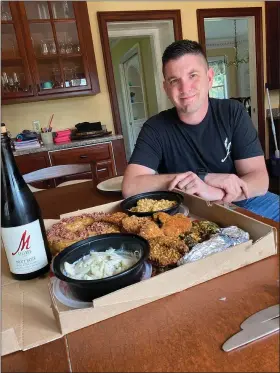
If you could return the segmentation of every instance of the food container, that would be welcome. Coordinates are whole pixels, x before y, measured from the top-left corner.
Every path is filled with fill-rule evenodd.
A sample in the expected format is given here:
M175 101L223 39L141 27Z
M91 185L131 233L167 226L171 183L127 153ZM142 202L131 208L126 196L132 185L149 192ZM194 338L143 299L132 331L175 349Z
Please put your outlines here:
M130 197L126 199L121 202L121 209L125 212L130 215L134 215L140 217L146 216L150 216L159 211L147 212L138 212L130 211L131 208L136 206L138 200L146 198L149 199L159 200L163 199L176 202L176 205L166 209L158 210L167 213L171 215L175 214L178 212L183 200L183 196L179 193L168 191L156 191L154 192L148 192L135 195Z
M61 251L58 255L54 257L53 264L53 271L56 277L68 284L73 294L80 300L89 302L96 298L140 281L145 269L145 265L144 261L149 257L149 243L143 238L134 234L122 233L111 233L109 234L99 235L88 238L78 242ZM64 274L64 263L67 262L72 264L92 251L103 252L110 248L118 250L122 247L128 252L133 252L137 251L141 254L139 261L125 271L112 276L96 280L79 280L68 277Z

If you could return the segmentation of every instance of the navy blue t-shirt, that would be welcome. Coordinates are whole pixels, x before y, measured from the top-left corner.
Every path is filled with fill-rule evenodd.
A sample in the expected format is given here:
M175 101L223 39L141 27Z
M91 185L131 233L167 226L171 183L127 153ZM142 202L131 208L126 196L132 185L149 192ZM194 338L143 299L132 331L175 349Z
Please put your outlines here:
M250 117L242 104L235 100L210 98L208 111L202 122L196 125L188 125L179 119L176 108L163 111L147 120L143 126L137 140L135 148L131 157L129 163L142 165L150 168L161 174L178 173L189 171L197 172L198 168L203 168L212 173L237 173L233 161L263 155L262 149L257 134Z

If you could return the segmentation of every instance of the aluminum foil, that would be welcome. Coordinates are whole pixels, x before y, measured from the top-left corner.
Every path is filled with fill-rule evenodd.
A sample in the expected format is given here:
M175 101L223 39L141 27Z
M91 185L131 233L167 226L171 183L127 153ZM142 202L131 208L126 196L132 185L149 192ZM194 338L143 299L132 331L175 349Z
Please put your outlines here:
M177 263L178 266L186 263L195 261L206 257L215 253L220 252L228 248L239 244L245 242L249 240L249 233L244 231L236 226L232 226L225 228L221 228L219 233L214 235L208 240L201 243L195 245L191 250L191 251L184 255Z

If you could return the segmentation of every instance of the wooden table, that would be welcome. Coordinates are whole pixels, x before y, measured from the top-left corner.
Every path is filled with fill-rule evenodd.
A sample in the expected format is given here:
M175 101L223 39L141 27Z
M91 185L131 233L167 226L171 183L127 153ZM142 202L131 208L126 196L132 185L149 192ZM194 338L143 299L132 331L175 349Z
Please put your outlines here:
M16 352L2 358L2 372L164 372L279 372L279 333L274 334L229 353L222 352L221 346L230 336L237 332L242 321L253 313L270 306L279 303L279 266L278 255L269 258L157 301L72 333L56 341L22 352ZM58 218L60 214L120 199L120 195L100 194L90 182L35 193L41 207L44 218Z

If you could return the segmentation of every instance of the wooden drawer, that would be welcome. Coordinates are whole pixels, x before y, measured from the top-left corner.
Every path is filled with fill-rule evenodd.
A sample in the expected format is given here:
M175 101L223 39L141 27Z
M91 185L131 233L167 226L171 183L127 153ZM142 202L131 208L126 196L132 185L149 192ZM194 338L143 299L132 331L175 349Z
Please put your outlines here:
M15 160L20 171L22 175L38 170L44 168L49 167L50 165L49 157L47 152L38 152L40 153L29 154L17 156L16 155ZM54 187L54 184L52 180L47 180L45 181L38 182L34 183L31 183L31 185L37 188L45 189L49 188Z
M99 161L108 159L112 159L112 152L110 142L105 144L100 144L86 147L82 147L71 149L49 152L50 157L52 165L73 164L86 163L90 163L93 161Z

